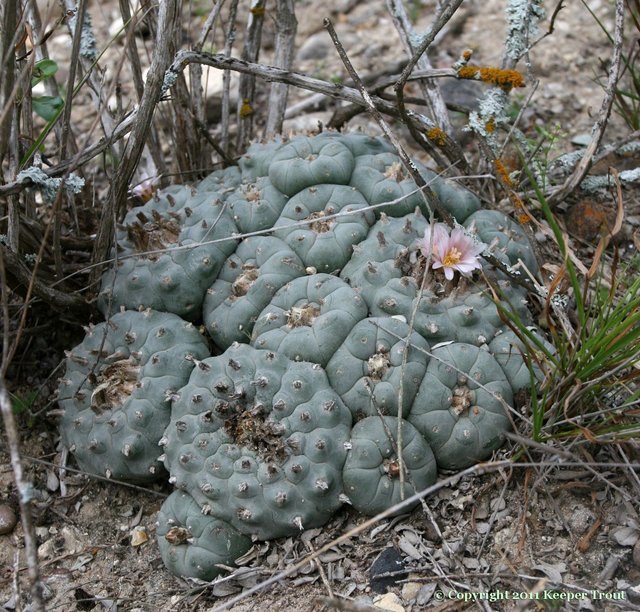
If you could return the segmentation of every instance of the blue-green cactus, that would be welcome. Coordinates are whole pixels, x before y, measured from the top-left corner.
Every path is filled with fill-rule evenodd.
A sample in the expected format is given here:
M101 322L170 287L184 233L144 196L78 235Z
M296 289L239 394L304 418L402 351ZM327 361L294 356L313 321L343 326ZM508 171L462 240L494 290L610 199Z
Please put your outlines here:
M368 207L368 203L356 189L340 185L323 184L302 190L289 200L275 226L275 235L285 241L298 255L306 266L313 267L319 272L338 272L350 259L354 245L365 239L374 220L374 214Z
M408 418L426 439L433 451L440 468L452 470L462 469L487 458L504 443L504 432L510 429L509 409L512 405L513 395L512 387L499 364L489 352L472 345L460 343L449 343L431 350L432 357Z
M368 516L374 516L433 484L436 480L437 470L436 461L429 445L416 428L404 419L400 421L402 447L398 449L398 418L371 416L360 421L354 425L349 449L343 472L345 491L355 509ZM417 504L403 508L396 513L405 513ZM402 479L400 474L402 464L406 472ZM403 456L401 464L398 455Z
M326 365L337 349L351 331L355 324L367 316L367 308L360 295L339 278L326 274L314 274L309 276L298 278L288 283L277 292L271 302L258 317L254 327L251 343L257 348L278 351L291 359L298 361L306 361Z
M210 191L197 192L187 199L182 187L180 202L166 194L129 213L116 236L117 247L116 264L104 274L98 300L98 306L105 316L122 308L130 309L147 308L174 313L191 320L198 318L206 291L215 279L225 260L235 250L237 241L232 238L238 231L218 192Z
M480 210L469 216L464 223L466 227L473 230L478 236L481 241L490 246L494 246L493 250L496 256L505 255L510 265L516 267L520 259L532 275L539 274L539 268L533 248L525 232L519 224L500 211L492 210Z
M355 420L378 414L396 416L399 412L400 390L402 387L402 416L408 414L427 366L429 345L419 334L411 330L407 323L391 317L369 317L357 323L325 367L331 384L351 411Z
M351 149L338 138L330 138L320 135L316 137L299 137L295 138L275 151L269 165L269 177L274 186L287 196L292 196L306 188L323 184L333 184L348 185L355 165L355 159Z
M170 395L186 383L196 360L205 358L209 353L206 341L193 325L172 314L151 311L137 312L126 311L114 315L108 322L89 328L83 342L68 353L65 373L58 388L58 402L64 411L60 425L63 444L71 450L82 470L116 479L139 482L156 480L161 473L157 445L170 418Z
M60 392L63 409L62 438L85 470L144 482L161 468L152 447L158 438L164 448L163 461L178 491L161 515L160 542L166 563L175 573L210 579L217 558L227 564L218 544L241 552L248 541L232 530L261 539L278 537L325 523L349 494L356 509L372 515L402 498L395 475L394 435L401 415L407 486L422 488L433 482L436 467L453 471L489 457L503 442L514 393L525 392L532 379L518 339L507 329L496 303L531 327L525 292L482 260L465 278L435 270L425 257L423 240L433 212L387 141L362 134L326 133L252 145L236 166L214 172L193 188L174 186L159 192L150 202L129 212L117 233L116 263L103 277L98 303L105 315L126 308L151 307L205 324L219 356L207 359L207 344L194 328L170 314L121 313L89 333L90 340L70 354ZM504 264L517 270L520 260L534 276L540 271L525 232L501 212L482 210L476 195L416 162L416 167L446 210L478 236ZM151 317L177 337L166 347L141 317ZM174 535L191 533L191 540L169 545L166 541L168 520L177 521ZM211 546L204 533L210 528L223 535ZM543 376L533 361L534 379Z
M176 576L197 578L204 581L211 581L224 570L218 565L230 566L251 548L252 542L250 538L241 534L229 524L215 517L203 514L200 507L192 497L183 491L174 491L163 504L157 516L156 529L158 545L164 565Z
M280 354L239 344L232 346L221 355L199 363L188 383L178 393L173 403L172 419L161 442L165 452L164 460L173 484L179 489L189 492L206 512L227 521L240 531L260 539L272 539L325 523L342 503L342 472L351 426L351 415L329 383L323 370L317 364L292 362Z
M227 259L215 283L208 289L203 306L203 317L208 331L218 347L224 350L234 342L249 342L255 321L260 313L270 302L276 292L288 282L305 274L305 268L296 254L282 241L274 237L251 237L244 240L233 255Z

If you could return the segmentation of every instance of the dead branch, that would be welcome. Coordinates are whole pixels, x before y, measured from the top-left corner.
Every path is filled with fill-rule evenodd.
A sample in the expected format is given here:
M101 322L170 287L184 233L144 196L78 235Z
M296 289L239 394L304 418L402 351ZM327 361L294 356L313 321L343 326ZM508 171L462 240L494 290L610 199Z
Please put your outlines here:
M256 101L255 96L255 75L245 73L240 76L237 110L237 130L236 147L239 152L246 150L252 137L255 114ZM265 8L266 0L251 0L243 48L241 54L243 61L257 62L260 53L262 28L264 21Z
M143 95L121 163L114 176L102 211L91 262L98 263L106 259L112 238L114 219L119 208L126 202L128 187L142 153L154 112L162 94L165 73L174 51L170 43L176 30L179 14L177 0L160 3L156 52L151 63ZM91 279L95 281L100 272L100 267L93 267Z
M404 88L409 76L439 32L449 21L464 0L452 0L441 12L429 31L423 38L420 44L404 69L399 79L394 86L397 102L397 107L404 122L407 126L415 141L419 143L427 150L438 155L431 140L424 135L424 131L415 123L411 114L406 108L404 98ZM447 132L438 128L436 141L442 139L446 147L441 148L451 163L460 166L459 171L468 172L468 164L458 144L450 138Z
M20 454L20 442L11 402L6 386L3 371L0 375L0 410L2 414L14 478L18 494L21 519L23 531L29 578L31 583L31 608L37 612L44 612L45 608L43 600L43 587L40 574L34 525L31 513L31 502L33 494L33 486L25 480Z
M454 224L453 216L442 206L437 196L427 184L395 135L384 120L366 89L359 78L338 38L330 20L326 17L323 22L344 64L352 79L357 85L368 110L395 148L402 161L404 166L411 175L416 184L421 188L421 192L431 210L437 211L440 216L451 228Z
M54 310L71 318L77 318L85 321L94 310L81 296L58 290L48 286L37 277L33 277L33 272L27 267L18 254L0 243L0 261L3 261L7 269L7 275L11 288L25 297L29 295L28 288L33 283L31 294L43 301Z
M222 113L221 122L221 148L225 151L227 155L231 156L230 143L230 125L229 123L231 114L230 109L230 99L231 73L229 68L223 71ZM236 23L238 4L239 0L232 0L229 11L228 24L225 37L224 56L231 59L233 46L236 36Z
M177 74L193 63L198 63L223 70L254 74L268 82L283 83L321 94L332 99L350 102L366 108L366 104L357 89L317 79L303 74L266 65L252 63L224 55L185 50L181 50L176 54L168 72ZM42 170L50 177L57 177L73 171L99 155L131 131L137 121L141 109L134 110L116 126L112 134L85 148L75 156L67 160L62 161L54 167ZM400 113L394 104L373 94L371 98L379 111L394 117L399 117ZM0 197L20 193L27 185L23 182L12 181L0 186ZM431 71L420 71L414 78L445 77L455 78L455 71L451 69L435 69ZM414 120L423 131L436 127L432 121L420 114L407 110L408 115ZM448 147L446 142L442 148Z
M552 207L562 201L575 190L585 177L591 167L593 158L602 140L610 116L619 78L622 53L624 26L624 0L616 0L615 9L615 28L613 40L613 48L607 84L598 116L592 128L592 137L582 157L572 173L561 186L548 197L548 202Z
M445 132L449 134L453 132L447 109L439 87L431 80L419 81L419 87L438 126ZM404 7L404 3L400 0L386 0L387 9L400 36L406 52L409 57L413 56L415 51L410 39L415 36L415 32ZM426 52L419 57L416 66L422 70L429 70L433 68Z
M277 27L274 62L275 66L285 70L290 70L293 61L295 46L295 37L297 30L297 23L293 0L277 0L276 19ZM268 103L268 113L265 130L265 138L272 138L282 132L283 121L287 110L288 87L287 83L272 83Z

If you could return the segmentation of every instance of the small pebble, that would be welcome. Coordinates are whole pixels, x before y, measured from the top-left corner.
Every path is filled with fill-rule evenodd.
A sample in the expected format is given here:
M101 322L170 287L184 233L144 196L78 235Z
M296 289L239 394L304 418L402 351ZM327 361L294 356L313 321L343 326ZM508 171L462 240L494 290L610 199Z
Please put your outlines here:
M383 610L387 610L391 612L405 612L405 608L403 607L400 598L394 593L390 592L386 594L381 596L374 599L374 606Z
M0 535L6 535L11 533L14 529L17 523L17 518L16 514L12 508L7 504L0 504Z

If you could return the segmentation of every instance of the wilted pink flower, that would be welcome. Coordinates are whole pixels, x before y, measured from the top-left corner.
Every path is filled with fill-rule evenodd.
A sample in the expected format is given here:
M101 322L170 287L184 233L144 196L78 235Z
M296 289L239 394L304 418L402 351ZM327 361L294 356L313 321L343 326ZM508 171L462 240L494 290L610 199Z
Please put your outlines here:
M474 270L482 268L477 256L486 248L486 245L476 242L460 228L454 228L449 236L449 229L445 224L437 223L433 226L433 237L431 226L427 227L424 238L419 242L419 246L424 256L428 256L430 247L432 251L432 269L443 268L446 279L453 280L455 270L464 276L469 277Z

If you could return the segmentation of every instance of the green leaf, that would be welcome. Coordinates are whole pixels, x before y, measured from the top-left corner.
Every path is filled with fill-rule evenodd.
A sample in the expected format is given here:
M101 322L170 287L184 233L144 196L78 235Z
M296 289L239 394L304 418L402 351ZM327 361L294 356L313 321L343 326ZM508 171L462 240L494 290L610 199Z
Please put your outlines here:
M11 399L13 411L14 414L19 415L24 413L28 411L33 405L38 395L38 391L36 390L30 392L23 396L16 395L12 393L9 393Z
M31 82L31 87L33 87L45 79L54 76L58 69L58 64L54 60L48 59L42 59L35 64L33 71Z
M50 121L55 118L64 105L64 102L62 98L58 96L48 96L44 95L42 96L34 96L32 99L32 105L34 112L45 120Z

